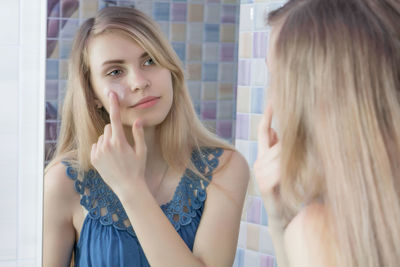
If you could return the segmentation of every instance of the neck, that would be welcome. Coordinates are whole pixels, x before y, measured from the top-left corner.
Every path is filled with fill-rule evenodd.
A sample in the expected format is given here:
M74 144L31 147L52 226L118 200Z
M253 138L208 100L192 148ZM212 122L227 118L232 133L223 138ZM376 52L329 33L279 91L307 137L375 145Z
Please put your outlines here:
M150 179L160 173L160 171L165 169L166 163L162 156L160 143L158 137L155 127L148 127L144 129L144 134L147 150L146 168L145 175L146 179ZM124 130L126 138L129 144L134 148L134 140L132 132L132 128L129 126L124 126Z

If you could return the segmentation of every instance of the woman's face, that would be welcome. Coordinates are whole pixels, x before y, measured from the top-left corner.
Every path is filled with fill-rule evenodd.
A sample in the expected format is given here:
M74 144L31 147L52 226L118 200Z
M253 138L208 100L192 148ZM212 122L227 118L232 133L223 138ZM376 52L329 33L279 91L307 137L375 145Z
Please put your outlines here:
M126 36L115 32L110 32L91 39L88 46L89 62L91 73L91 83L97 98L109 112L109 101L108 94L111 90L118 96L120 108L121 120L123 125L131 126L137 118L141 118L146 128L160 124L166 117L172 105L173 95L173 91L171 73L168 69L155 64L146 51L133 40Z

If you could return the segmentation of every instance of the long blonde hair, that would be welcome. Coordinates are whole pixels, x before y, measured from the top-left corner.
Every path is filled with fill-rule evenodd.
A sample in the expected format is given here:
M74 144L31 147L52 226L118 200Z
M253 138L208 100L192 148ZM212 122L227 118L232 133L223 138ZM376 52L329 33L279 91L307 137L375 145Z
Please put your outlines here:
M393 0L292 0L281 8L268 14L268 24L279 27L274 48L271 82L274 108L278 119L282 145L281 158L281 195L293 215L305 204L318 200L323 202L332 220L332 225L339 250L336 255L340 266L385 267L399 266L400 260L400 26L400 2Z
M106 7L99 11L96 16L85 21L80 27L74 39L69 62L67 89L62 110L61 127L56 150L53 160L47 166L46 171L62 158L68 157L71 162L81 173L93 167L90 162L90 150L93 143L97 142L98 138L103 132L105 126L109 121L109 114L104 110L99 111L94 102L95 97L91 82L91 72L89 64L87 47L90 39L110 31L117 31L131 38L146 50L155 62L171 72L173 88L173 101L171 109L163 122L157 126L157 132L160 140L162 156L173 169L181 170L187 167L198 173L190 160L190 156L193 151L204 146L211 147L218 147L233 150L232 146L220 139L205 128L197 117L188 93L181 62L170 44L163 35L158 25L143 13L134 8L122 7Z

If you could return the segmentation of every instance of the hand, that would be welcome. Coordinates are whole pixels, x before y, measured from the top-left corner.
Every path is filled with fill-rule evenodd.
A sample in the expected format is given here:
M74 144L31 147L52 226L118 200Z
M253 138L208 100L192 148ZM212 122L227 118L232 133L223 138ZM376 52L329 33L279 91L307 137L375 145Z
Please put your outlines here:
M122 193L128 188L132 188L132 184L139 180L144 180L144 173L146 160L147 150L144 138L143 122L138 118L132 125L132 130L134 141L134 148L130 146L125 136L121 120L118 99L114 92L109 93L110 107L110 117L111 125L107 124L104 129L104 134L99 137L98 142L92 145L91 156L91 162L103 179L115 193Z
M283 222L282 207L279 193L280 175L280 154L281 148L277 134L271 127L273 111L271 105L268 104L264 113L258 129L258 156L253 168L260 192L263 199L264 205L268 214L269 226L285 228L286 224Z

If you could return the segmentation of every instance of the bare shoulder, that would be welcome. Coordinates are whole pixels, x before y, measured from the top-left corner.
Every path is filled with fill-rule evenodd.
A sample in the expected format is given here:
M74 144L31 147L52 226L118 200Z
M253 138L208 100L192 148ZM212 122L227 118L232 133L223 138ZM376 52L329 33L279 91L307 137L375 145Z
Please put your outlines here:
M284 237L285 249L290 266L325 266L323 267L337 266L335 259L336 251L336 245L334 234L332 230L328 212L324 205L317 203L311 203L302 210L290 223L286 229Z
M75 204L78 199L79 202L79 194L75 191L74 182L71 178L69 178L66 172L66 167L60 160L53 165L47 169L44 178L44 191L45 205L47 200L51 203L53 203L58 206L60 211L67 206Z
M237 151L228 150L224 150L224 151L220 158L220 163L213 176L211 184L216 187L228 192L228 194L232 194L234 199L237 199L240 203L244 197L246 193L250 175L249 167L247 162L245 158Z

